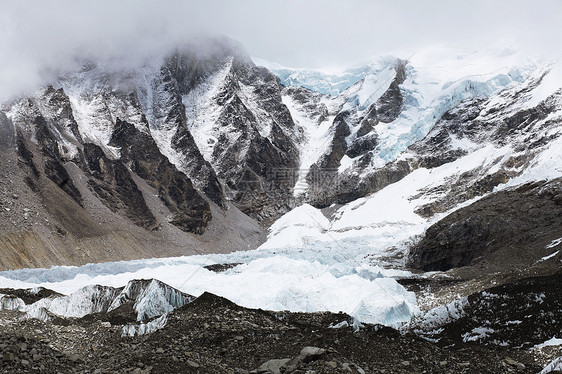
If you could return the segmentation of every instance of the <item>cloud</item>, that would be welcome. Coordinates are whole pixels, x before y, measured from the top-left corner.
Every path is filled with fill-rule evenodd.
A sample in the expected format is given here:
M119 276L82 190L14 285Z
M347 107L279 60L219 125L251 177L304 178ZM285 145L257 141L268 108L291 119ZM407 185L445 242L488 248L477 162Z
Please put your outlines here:
M64 0L3 0L0 4L0 96L10 95L29 90L44 81L51 71L72 68L78 58L89 57L127 64L141 61L150 56L160 56L175 45L203 34L225 34L241 42L250 54L289 66L316 67L348 64L392 51L411 51L433 44L443 44L463 48L479 48L506 45L516 45L539 54L556 54L562 31L558 18L562 11L562 3L555 0L524 1L444 0L424 1L408 0L381 1L365 0L216 0L194 1L168 0L155 1L141 0L100 0L94 1Z

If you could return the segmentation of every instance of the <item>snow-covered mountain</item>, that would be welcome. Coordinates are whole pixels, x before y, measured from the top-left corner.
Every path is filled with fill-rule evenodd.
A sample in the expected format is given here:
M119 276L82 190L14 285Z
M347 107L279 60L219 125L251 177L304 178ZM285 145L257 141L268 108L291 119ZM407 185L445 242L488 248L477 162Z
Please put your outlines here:
M562 94L558 62L533 59L513 50L468 52L430 48L408 56L385 56L341 73L286 68L250 58L238 43L221 37L208 41L208 49L189 44L136 68L116 69L89 60L80 71L68 72L30 96L4 100L0 114L0 170L11 177L1 180L0 250L3 284L17 288L43 286L68 295L48 301L30 314L41 318L51 313L74 316L110 309L114 303L133 303L142 321L161 315L145 311L157 306L161 312L185 303L189 296L209 291L248 307L300 311L345 311L357 321L396 326L420 314L422 304L396 279L417 276L414 269L442 271L461 267L487 275L510 270L543 271L556 262L562 234L560 207L562 167ZM126 284L134 279L155 277L178 290L172 291L157 283L142 290ZM3 297L0 301L5 308L21 308L19 301ZM85 265L80 267L13 270L54 265ZM228 270L219 274L208 270L205 265L226 266ZM127 334L153 328L133 326ZM156 257L165 259L114 262Z

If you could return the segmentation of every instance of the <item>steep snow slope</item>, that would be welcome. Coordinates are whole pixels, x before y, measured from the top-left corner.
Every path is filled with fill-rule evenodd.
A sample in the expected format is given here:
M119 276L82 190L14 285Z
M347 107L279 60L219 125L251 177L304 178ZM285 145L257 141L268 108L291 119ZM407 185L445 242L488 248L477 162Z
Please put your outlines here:
M232 68L232 58L229 58L218 71L209 77L181 99L186 107L186 112L190 129L201 152L208 162L214 162L212 155L214 150L218 143L218 139L223 131L218 125L218 121L221 113L221 106L213 105L214 101L224 88L227 82L225 81ZM244 149L239 156L244 158ZM235 142L238 138L230 140Z
M441 185L445 180L487 163L493 162L497 156L497 150L492 147L487 147L453 162L431 169L419 168L402 179L367 197L358 199L341 207L326 218L320 210L306 205L297 208L280 219L271 227L268 239L260 248L292 247L297 248L304 244L316 242L315 247L337 243L342 249L342 251L366 255L375 260L383 260L382 264L389 265L386 258L405 250L405 245L415 237L422 234L431 223L441 218L443 214L425 218L416 213L417 209L439 198L440 193L428 194L423 193ZM404 262L393 260L389 264L401 266Z
M299 92L304 89L286 89L283 98L283 104L287 106L296 125L300 129L301 135L296 140L300 158L300 163L296 172L292 177L294 180L294 195L298 197L306 192L309 187L307 179L307 175L312 165L318 161L320 157L328 152L333 135L332 125L338 108L338 103L324 96L307 91Z
M94 143L104 148L108 154L114 154L117 158L116 150L111 149L108 145L114 126L116 118L135 124L139 130L147 132L148 129L144 120L142 111L136 97L128 92L125 88L131 86L132 77L122 72L107 73L93 64L88 66L82 71L76 74L69 74L61 78L59 83L69 97L73 112L81 135L85 141Z
M336 160L341 172L351 167L353 171L363 170L369 172L394 160L412 144L424 138L445 112L470 99L492 97L503 89L520 85L529 77L543 74L548 64L538 62L513 51L463 53L459 51L439 49L425 49L409 57L405 65L404 80L399 85L399 97L394 98L399 113L395 117L379 121L372 108L388 90L396 76L396 59L388 57L378 60L372 64L361 79L348 87L335 97L325 97L313 99L318 103L315 108L309 104L314 95L308 95L306 107L299 98L303 93L294 89L285 90L284 101L298 124L302 123L305 140L301 145L303 155L300 167L306 169L321 158L318 153L328 153L333 146L331 142L335 135L335 122L327 132L324 127L333 121L337 113L350 113L351 117L345 121L349 129L344 138L348 148ZM365 132L376 136L376 141L372 141L358 153L350 151L366 129L361 122L370 115L374 118L374 129ZM328 113L318 123L319 106ZM303 81L298 84L315 90L313 86L307 86ZM322 137L316 135L316 129L321 129ZM311 148L315 149L313 155L308 154ZM366 162L365 154L372 154ZM376 106L381 109L381 102Z

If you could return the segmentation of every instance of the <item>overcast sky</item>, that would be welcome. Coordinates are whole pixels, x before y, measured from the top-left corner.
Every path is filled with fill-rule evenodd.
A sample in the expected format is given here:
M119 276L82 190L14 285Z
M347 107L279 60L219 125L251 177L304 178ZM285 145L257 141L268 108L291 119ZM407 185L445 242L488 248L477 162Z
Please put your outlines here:
M177 43L203 33L225 34L241 42L250 55L295 67L317 67L349 65L382 54L395 51L410 51L437 44L470 49L509 45L527 49L532 53L553 54L560 50L562 1L554 0L463 0L408 0L375 1L371 0L211 0L191 1L169 0L97 0L85 1L29 0L1 0L0 8L0 93L31 87L42 78L46 69L70 66L74 57L83 56L136 60L146 55L162 53Z

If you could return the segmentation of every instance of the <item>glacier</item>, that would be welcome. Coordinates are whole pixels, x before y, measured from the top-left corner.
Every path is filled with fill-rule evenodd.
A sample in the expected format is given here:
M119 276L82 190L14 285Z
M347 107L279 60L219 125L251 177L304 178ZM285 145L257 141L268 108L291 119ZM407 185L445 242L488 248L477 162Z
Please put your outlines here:
M227 255L196 256L136 261L136 266L146 263L131 273L128 262L106 264L112 269L112 274L108 274L102 263L97 268L102 271L97 274L89 269L88 274L80 273L80 267L75 269L76 277L58 271L59 281L53 281L48 269L40 269L33 277L34 283L17 272L4 272L0 277L0 282L20 288L40 285L69 295L54 300L44 299L23 310L38 316L41 309L63 316L78 317L100 310L101 303L82 304L81 300L91 300L92 288L91 284L103 285L102 290L122 286L132 279L154 277L186 293L197 296L207 291L227 298L236 303L246 307L282 311L316 312L320 311L345 312L362 322L381 323L395 326L407 321L419 312L414 294L407 291L392 278L383 276L383 270L375 266L357 266L356 261L340 262L347 256L338 254L338 247L333 247L322 257L316 256L324 248L318 248L300 252L300 258L290 258L290 251L280 251L258 250L247 253L240 252ZM150 295L134 305L140 320L166 313L182 305L184 299L172 305L160 302L162 296ZM207 264L242 262L242 264L220 274L206 269ZM105 305L119 299L116 292L104 299ZM43 276L52 280L41 282Z
M403 59L406 63L406 80L399 86L404 101L400 116L389 123L378 123L375 129L379 141L373 152L372 168L378 168L396 159L411 145L425 137L445 112L470 99L491 97L499 92L516 86L531 78L537 79L549 71L548 78L534 94L528 106L553 93L556 79L560 75L558 66L551 61L541 60L530 57L517 50L495 50L467 51L441 47L433 47L419 50ZM256 64L265 66L280 78L282 84L288 87L304 87L324 95L321 101L333 115L341 110L350 110L362 114L385 93L395 76L396 57L387 55L376 58L355 68L326 70L316 69L289 68L257 58L253 59ZM301 169L306 169L320 158L331 140L327 129L333 120L332 116L327 118L319 125L315 124L316 118L307 118L306 109L284 94L283 101L309 140L301 148ZM304 178L298 178L302 185ZM342 165L342 171L347 168ZM346 162L351 165L352 160Z
M131 294L127 283L134 279L154 278L189 295L198 296L205 292L211 292L246 307L281 311L316 312L321 311L346 312L359 322L376 323L398 326L420 313L414 293L409 292L396 281L395 276L410 275L405 271L384 268L364 259L374 249L369 243L374 237L339 240L327 240L323 235L328 233L330 222L318 209L305 205L272 226L268 243L253 251L222 254L90 264L80 267L54 267L50 269L25 269L0 273L0 283L16 288L45 287L67 295L58 301L43 299L27 311L40 316L39 309L65 316L77 317L105 308L109 310L121 304L124 295ZM137 300L134 308L141 320L165 314L189 301L170 293L157 284L158 295L152 294L150 285ZM207 269L208 264L240 264L224 272L216 273ZM99 303L86 307L82 301L102 292L110 293ZM300 237L296 242L278 242L293 235ZM174 301L162 304L162 298ZM126 286L121 292L115 288Z
M137 313L137 321L142 321L166 314L194 300L191 295L184 294L158 280L153 279L151 280L142 280L130 281L115 299L111 303L107 311L110 312L118 308L128 302L134 302L133 308Z
M369 74L375 75L383 69L395 59L390 56L383 56L374 61L348 68L317 69L297 68L286 67L282 65L261 58L253 57L252 59L256 65L265 67L279 77L283 85L295 87L304 87L317 92L334 97L337 96L351 86L362 80Z

